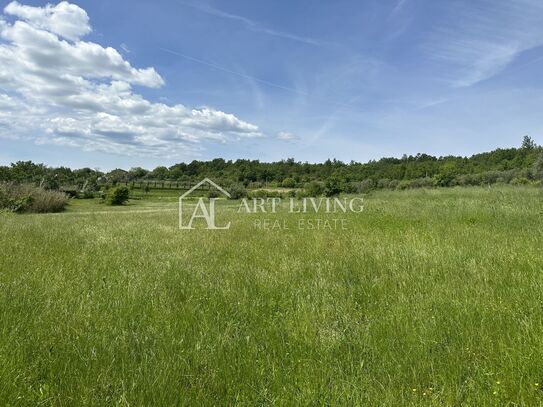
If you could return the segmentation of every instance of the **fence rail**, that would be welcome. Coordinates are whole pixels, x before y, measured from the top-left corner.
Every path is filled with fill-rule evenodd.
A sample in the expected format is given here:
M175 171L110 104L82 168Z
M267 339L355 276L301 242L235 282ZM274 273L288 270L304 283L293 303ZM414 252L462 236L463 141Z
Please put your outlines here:
M126 186L135 189L142 189L146 187L150 189L164 189L184 191L190 190L199 183L195 181L172 181L166 180L162 181L158 180L136 180L132 181L118 181L112 184L119 186ZM62 184L55 189L66 192L75 191L82 191L86 189L88 183L86 182L69 181ZM205 183L198 186L197 190L202 191L208 191L212 189L211 185ZM107 185L111 185L111 183L105 182L97 182L98 187L103 187ZM43 182L38 184L36 181L35 185L42 186Z
M151 181L143 180L141 181L129 181L117 182L117 185L121 185L134 188L141 188L148 187L152 189L161 189L184 190L188 190L192 188L197 185L197 182L175 181ZM197 188L197 190L203 190L207 191L211 189L211 185L204 183Z

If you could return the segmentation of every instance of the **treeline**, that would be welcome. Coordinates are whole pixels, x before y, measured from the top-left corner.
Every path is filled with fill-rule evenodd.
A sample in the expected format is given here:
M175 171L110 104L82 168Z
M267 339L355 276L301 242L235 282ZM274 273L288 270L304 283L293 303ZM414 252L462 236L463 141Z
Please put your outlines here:
M363 163L355 162L345 163L334 159L315 164L290 159L269 163L252 160L227 161L219 158L209 161L196 161L176 164L168 168L161 166L151 170L136 167L129 170L118 169L108 172L87 168L73 170L65 167L53 168L27 161L0 167L0 182L32 183L48 189L75 188L89 190L98 190L103 186L145 180L163 181L196 182L207 176L223 186L240 185L250 189L277 187L298 188L321 184L333 189L348 192L361 192L374 188L405 188L465 185L484 185L498 183L526 184L540 181L543 177L543 148L536 145L532 139L526 136L519 148L500 149L467 157L452 156L436 157L427 154L405 155L401 158L384 158Z

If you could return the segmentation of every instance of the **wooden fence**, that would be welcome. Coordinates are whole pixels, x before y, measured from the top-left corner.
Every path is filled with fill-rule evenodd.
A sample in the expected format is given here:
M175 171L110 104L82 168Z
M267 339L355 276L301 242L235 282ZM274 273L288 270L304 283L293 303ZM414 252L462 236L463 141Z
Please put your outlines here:
M188 190L197 185L197 182L169 181L165 180L163 181L143 180L138 181L118 182L117 181L117 185L121 185L129 187L136 189L143 189L145 186L151 189L160 189L183 190ZM201 190L207 191L211 189L211 187L208 183L204 183L196 189Z

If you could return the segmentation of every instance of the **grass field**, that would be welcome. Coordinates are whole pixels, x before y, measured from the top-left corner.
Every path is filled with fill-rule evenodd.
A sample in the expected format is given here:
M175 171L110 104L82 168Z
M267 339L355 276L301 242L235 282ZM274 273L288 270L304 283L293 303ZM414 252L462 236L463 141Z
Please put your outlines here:
M543 405L543 190L534 188L490 188L423 190L376 193L365 197L365 211L360 214L346 214L347 230L255 230L253 221L260 215L237 214L236 202L221 201L220 221L233 221L228 231L178 230L175 196L154 196L116 209L93 201L74 201L62 215L0 215L0 405L131 405L423 405L459 405L482 406ZM295 222L302 215L281 213L265 217Z

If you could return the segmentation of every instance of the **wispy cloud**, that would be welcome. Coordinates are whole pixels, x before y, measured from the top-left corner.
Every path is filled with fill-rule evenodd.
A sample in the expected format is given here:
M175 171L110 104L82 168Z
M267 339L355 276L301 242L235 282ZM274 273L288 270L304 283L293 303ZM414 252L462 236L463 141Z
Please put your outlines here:
M339 107L356 109L356 107L348 103L339 102L331 99L317 96L310 92L306 92L296 88L287 86L272 82L253 76L226 68L223 66L197 58L166 48L160 48L160 50L169 54L181 57L188 60L235 76L271 87L279 89L306 97L307 99L311 99Z
M499 2L486 0L470 1L465 0L457 3L448 3L446 9L441 13L445 18L436 21L437 28L433 30L431 40L427 43L425 48L434 58L447 63L452 74L450 81L455 87L467 87L489 78L501 72L524 51L543 45L543 3L539 0L512 0L505 2Z
M295 134L288 132L287 132L282 131L277 134L277 139L284 141L293 142L295 142L299 140L299 139Z
M398 13L404 7L407 2L407 0L398 0L391 13L392 15Z
M322 40L309 37L301 36L272 28L260 22L235 14L229 13L206 4L200 4L188 2L182 2L182 4L210 15L238 22L244 25L246 29L251 31L265 34L290 40L315 46L338 46L337 43Z

